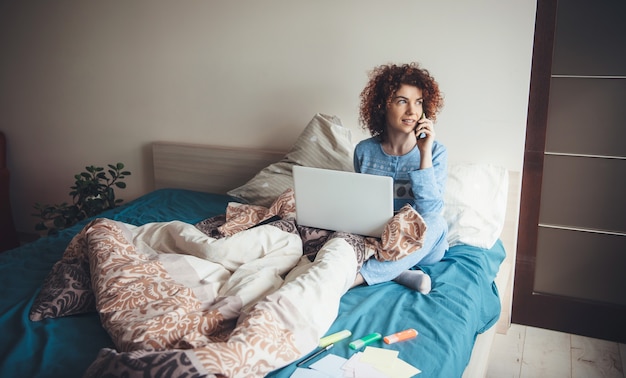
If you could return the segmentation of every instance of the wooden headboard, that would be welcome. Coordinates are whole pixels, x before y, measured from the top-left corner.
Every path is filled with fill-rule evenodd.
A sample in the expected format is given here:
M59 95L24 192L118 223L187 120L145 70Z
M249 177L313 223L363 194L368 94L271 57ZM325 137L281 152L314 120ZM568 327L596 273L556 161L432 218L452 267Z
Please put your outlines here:
M152 146L153 151L154 179L156 189L163 188L178 188L222 194L245 183L264 167L281 159L286 152L266 150L235 148L229 148L207 145L163 142L155 142Z

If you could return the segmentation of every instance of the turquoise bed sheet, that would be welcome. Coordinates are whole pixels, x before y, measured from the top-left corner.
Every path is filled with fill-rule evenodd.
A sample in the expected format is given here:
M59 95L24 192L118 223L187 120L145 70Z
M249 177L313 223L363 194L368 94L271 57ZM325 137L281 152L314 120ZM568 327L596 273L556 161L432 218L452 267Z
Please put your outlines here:
M433 291L425 296L393 283L353 288L342 298L339 315L328 334L349 328L355 338L373 332L388 334L414 327L420 333L416 339L390 345L380 343L372 345L400 351L399 357L423 371L420 377L460 377L468 361L476 336L490 327L497 321L500 311L500 301L493 281L505 254L502 244L498 242L490 249L481 249L465 245L452 247L440 263L424 268L433 277ZM45 278L52 266L61 256L70 240L85 225L86 221L51 237L43 238L19 248L0 254L0 377L80 377L94 359L101 348L114 346L95 313L31 322L28 317L29 310ZM173 189L161 189L146 195L118 208L104 212L101 216L136 225L160 221L181 220L192 224L209 217L224 213L227 203L233 199L227 196ZM336 344L331 353L348 358L354 351L348 348L349 338ZM289 377L295 369L295 363L269 374L274 377Z
M399 351L398 357L422 371L417 377L461 377L470 358L472 349L477 336L495 324L499 317L501 306L497 288L493 281L505 254L503 244L499 241L490 249L482 249L465 245L451 247L441 262L422 269L431 275L434 289L427 295L423 295L392 282L371 286L355 287L342 297L339 315L329 331L329 335L348 328L353 336L335 344L329 352L347 358L357 352L348 347L350 341L374 332L388 335L410 328L418 330L418 336L411 340L388 345L381 340L369 346ZM289 377L297 367L293 364L271 374L272 377Z

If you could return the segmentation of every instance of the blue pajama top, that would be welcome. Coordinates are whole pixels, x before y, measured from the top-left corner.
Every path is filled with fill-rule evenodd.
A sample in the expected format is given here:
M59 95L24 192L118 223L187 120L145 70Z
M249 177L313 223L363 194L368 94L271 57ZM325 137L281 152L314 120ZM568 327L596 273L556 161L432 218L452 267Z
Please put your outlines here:
M394 208L397 212L407 203L411 204L424 219L427 225L426 237L423 247L414 253L400 260L393 262L380 262L374 259L368 260L363 266L360 273L369 285L390 280L398 276L401 272L418 264L431 264L440 260L448 246L446 239L447 233L447 225L442 217L444 192L447 175L447 148L436 140L433 144L433 167L425 169L420 169L421 155L417 146L405 155L396 156L385 153L380 142L377 138L369 138L358 143L354 152L354 168L356 172L379 175L389 176L394 179Z

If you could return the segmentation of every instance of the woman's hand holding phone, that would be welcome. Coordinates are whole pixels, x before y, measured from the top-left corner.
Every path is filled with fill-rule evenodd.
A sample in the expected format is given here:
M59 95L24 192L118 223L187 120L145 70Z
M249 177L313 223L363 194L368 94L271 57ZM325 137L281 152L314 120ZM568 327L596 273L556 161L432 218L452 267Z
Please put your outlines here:
M424 169L432 167L432 148L435 138L434 126L432 120L428 119L424 112L418 122L418 124L415 130L417 141L417 146L420 152L421 158L420 165L420 169Z
M423 112L422 115L418 121L416 126L415 129L417 140L422 139L426 137L426 134L423 132L418 132L420 131L420 127L422 123L426 118L425 112Z

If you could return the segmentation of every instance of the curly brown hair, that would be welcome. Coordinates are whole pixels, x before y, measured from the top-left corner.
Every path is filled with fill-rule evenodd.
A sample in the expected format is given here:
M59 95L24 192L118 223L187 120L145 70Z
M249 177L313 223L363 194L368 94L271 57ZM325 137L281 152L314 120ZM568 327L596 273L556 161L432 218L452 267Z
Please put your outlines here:
M435 121L437 114L443 106L443 96L439 89L439 85L426 69L421 68L418 63L413 62L408 64L398 65L392 64L379 66L373 69L370 75L370 79L360 96L360 115L359 120L363 128L368 130L372 136L385 140L387 127L386 121L387 105L402 84L415 86L422 90L423 100L423 109L429 119Z

